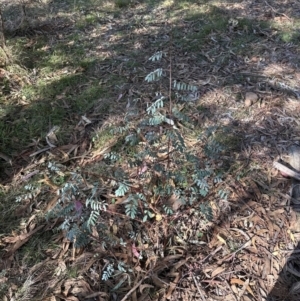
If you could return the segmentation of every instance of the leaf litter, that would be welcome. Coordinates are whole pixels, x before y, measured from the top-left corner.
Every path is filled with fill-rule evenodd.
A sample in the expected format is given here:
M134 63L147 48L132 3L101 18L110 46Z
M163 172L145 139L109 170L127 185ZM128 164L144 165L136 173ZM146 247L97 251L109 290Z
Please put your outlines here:
M38 300L249 300L265 300L271 291L274 298L292 297L296 301L299 294L297 279L299 274L296 255L293 251L299 235L294 229L298 219L290 202L292 181L272 167L279 157L285 165L290 146L298 141L299 93L297 83L299 76L296 62L299 51L294 43L280 43L275 29L243 24L242 16L264 21L273 19L277 24L288 23L297 11L296 2L282 3L277 8L275 3L242 1L238 3L215 3L219 7L225 6L228 14L227 30L211 29L197 54L179 43L174 46L174 76L182 81L191 82L199 87L200 99L189 104L192 119L205 126L226 124L233 136L240 137L242 151L238 152L234 147L214 164L224 164L229 161L231 165L227 173L224 188L231 192L230 197L217 199L212 191L203 199L212 206L212 219L207 222L195 207L180 207L176 199L171 197L170 201L176 214L172 216L162 216L144 225L138 220L131 221L118 209L124 200L118 197L102 217L108 222L114 236L123 238L127 245L105 248L95 232L89 246L77 249L61 234L52 239L58 247L44 250L46 259L31 267L17 259L18 251L39 232L51 230L59 220L50 225L39 219L38 213L47 211L55 205L58 186L48 178L44 163L50 160L66 166L59 176L67 176L76 166L80 166L87 179L101 177L95 170L102 165L104 155L118 143L118 137L108 141L98 149L94 149L90 140L90 124L104 126L109 120L94 119L92 112L87 112L74 127L72 140L66 145L56 145L58 138L50 131L43 146L36 144L14 158L13 167L7 167L7 174L14 174L11 184L16 185L40 174L43 188L29 203L34 203L31 207L24 201L29 219L26 224L0 239L3 249L1 283L9 286L5 294L7 300L32 300L43 290ZM123 43L125 52L115 56L116 62L97 62L90 76L121 75L129 81L119 86L111 87L118 102L123 101L121 95L139 96L146 100L152 98L150 86L143 83L139 72L146 74L153 66L143 63L157 48L164 48L169 37L170 27L156 20L146 22L133 19L133 32L126 23L132 16L129 9L117 19L109 17L103 19L103 30L97 37L107 42L100 44L92 41L86 55L107 54L107 58L118 51L111 46ZM186 35L184 44L199 43L187 33L198 31L205 17L199 20L178 21L177 27ZM122 262L130 267L126 273L121 273L114 278L103 281L103 275L112 259ZM240 35L245 35L252 30L259 39L243 42L251 49L246 56L234 42ZM131 60L129 48L132 52L131 45L135 47L137 68L134 72L124 64ZM13 90L17 90L21 80L11 79L12 73L6 73ZM135 241L128 239L128 232L139 227L138 236ZM29 276L22 284L18 283L15 277L19 272ZM199 143L191 143L191 147L198 148L198 157L204 157ZM153 18L159 18L164 9L152 10ZM11 171L17 171L24 160L29 164L18 173ZM134 8L140 14L144 14L143 7L142 3ZM113 194L109 189L102 194L110 200ZM195 110L196 106L203 106L204 114ZM37 26L24 33L37 32ZM116 36L117 31L125 32L123 36ZM76 277L72 277L72 270L77 270ZM64 98L64 93L57 96L59 100ZM97 27L92 35L97 36ZM139 54L143 47L145 54Z

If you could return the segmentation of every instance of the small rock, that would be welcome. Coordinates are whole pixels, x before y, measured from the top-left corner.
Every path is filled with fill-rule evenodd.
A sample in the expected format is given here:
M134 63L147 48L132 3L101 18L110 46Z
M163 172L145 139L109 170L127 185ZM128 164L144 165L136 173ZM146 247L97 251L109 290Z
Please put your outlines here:
M246 92L245 96L245 100L244 102L246 107L250 107L253 104L258 101L258 95L253 92Z

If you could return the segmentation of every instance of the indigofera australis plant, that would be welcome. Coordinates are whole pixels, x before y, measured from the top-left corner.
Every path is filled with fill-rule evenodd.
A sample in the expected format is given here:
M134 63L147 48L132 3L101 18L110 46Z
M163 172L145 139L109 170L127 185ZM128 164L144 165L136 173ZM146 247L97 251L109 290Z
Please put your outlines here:
M102 214L115 199L122 200L121 205L124 209L124 214L130 218L145 222L153 219L160 220L163 215L170 215L182 205L197 205L204 219L212 219L212 213L209 204L201 202L197 203L203 197L207 196L211 186L222 181L222 176L208 160L204 162L199 157L193 147L187 147L184 131L180 128L193 128L193 123L184 112L185 105L191 100L191 94L197 93L196 86L172 80L171 57L170 59L170 70L166 73L161 67L149 73L144 79L149 83L158 82L163 86L165 77L169 79L168 96L156 91L153 101L142 108L138 105L141 99L134 99L128 102L127 109L123 119L119 124L110 126L111 134L119 136L122 146L114 149L105 155L102 163L105 164L105 172L99 172L102 182L92 183L79 172L72 172L60 190L57 204L48 214L48 218L60 217L64 220L58 229L64 230L68 239L77 247L86 245L90 240L90 234L96 230L100 235L103 245L111 244L116 245L124 244L123 239L109 234L107 224ZM213 133L215 129L210 128L203 132L198 141L205 144L204 152L209 156L216 156L222 149L222 145L213 139ZM149 60L156 64L162 59L165 53L161 51L154 54ZM111 190L110 195L114 194L114 198L103 197L103 190ZM220 189L218 196L226 200L228 193ZM56 172L53 164L50 172Z
M105 154L103 160L94 166L75 169L68 173L64 165L50 162L47 167L48 177L56 180L58 186L56 204L48 213L46 218L60 223L56 230L64 232L67 239L77 248L83 247L96 240L104 249L111 250L115 247L124 249L130 243L133 256L139 260L148 255L138 248L140 243L138 237L144 236L142 223L160 221L163 215L171 215L181 206L193 206L204 220L210 221L213 216L209 203L201 201L207 196L213 185L221 185L222 174L211 161L222 151L222 145L214 139L215 127L204 129L195 138L196 148L187 143L186 130L194 133L194 124L186 112L198 91L196 86L172 80L171 57L169 73L159 67L144 78L150 84L158 82L163 87L165 78L169 79L167 96L156 90L153 100L145 105L140 99L132 99L128 101L125 114L119 123L102 129L106 132L118 137L118 143L112 147L110 152ZM108 256L100 278L104 281L113 278L115 283L113 291L131 280L133 271L129 263ZM108 222L110 214L126 221L123 225L133 225L121 231L113 229ZM155 53L149 60L157 65L165 54L163 51ZM226 190L219 189L216 197L226 199L229 194ZM151 246L151 239L142 238ZM200 147L205 155L199 156ZM127 219L133 219L134 223L129 223ZM96 135L101 139L101 132Z
M192 121L183 111L184 105L191 100L191 94L196 95L198 90L196 86L172 80L172 71L170 67L168 96L156 91L153 103L148 103L143 113L137 109L138 99L128 103L126 115L122 124L117 127L113 126L111 130L113 134L120 134L124 138L124 142L131 150L131 156L126 157L129 167L129 173L122 169L122 177L117 177L115 194L119 197L126 197L123 203L125 207L125 213L132 218L138 217L145 222L155 216L158 220L162 214L172 214L175 207L187 204L191 205L200 198L206 196L210 187L207 179L215 176L215 181L220 181L220 175L216 176L212 167L201 162L193 149L188 149L183 132L180 128L181 123L192 127ZM223 147L217 142L212 140L209 134L204 134L200 137L207 140L206 151L212 155L221 151ZM162 84L165 73L162 68L158 68L146 75L145 80L149 83L158 82ZM166 53L159 51L149 58L153 62L159 62ZM105 156L117 165L116 154L112 152ZM170 199L176 199L177 206L170 205ZM131 184L136 183L133 190ZM136 168L136 172L131 172L134 168ZM131 174L135 175L134 179Z

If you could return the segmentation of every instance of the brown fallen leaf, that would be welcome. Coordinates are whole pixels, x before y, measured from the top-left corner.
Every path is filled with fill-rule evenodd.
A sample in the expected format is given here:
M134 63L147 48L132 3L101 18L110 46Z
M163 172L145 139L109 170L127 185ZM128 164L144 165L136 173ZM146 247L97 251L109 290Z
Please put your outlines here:
M50 202L48 203L46 208L45 211L46 212L50 211L57 203L57 202L59 198L59 197L57 194L56 196L52 198Z
M161 221L162 219L162 215L160 214L156 214L155 217L156 221Z
M59 188L57 185L53 184L51 180L45 175L44 176L45 178L41 180L38 181L38 183L44 183L50 187L54 190L57 191Z
M6 258L8 258L17 250L29 240L31 236L44 227L44 225L41 225L35 229L34 230L15 237L7 237L3 239L4 242L13 244L15 245L10 246L5 249L8 252L3 256Z
M243 301L252 301L249 297L245 296L243 296Z
M169 198L167 202L168 206L170 206L174 212L177 212L178 210L183 204L179 197L177 195L173 194L172 194L170 198Z
M76 284L76 287L73 287L72 290L72 294L78 295L79 294L85 295L90 294L93 292L90 286L85 280L81 279L79 279Z
M57 297L63 300L68 301L80 301L77 297L73 296L70 296L66 297L61 295L57 295Z
M22 217L26 215L27 214L28 214L27 210L31 204L30 200L28 199L27 198L24 202L25 204L20 206L16 208L15 212L15 216L18 217Z
M54 301L58 300L54 297L56 296L49 296L51 297L47 297L41 301Z
M139 287L140 294L141 293L143 293L143 290L147 288L152 289L154 288L154 286L149 284L141 284Z
M244 286L245 284L245 282L240 279L236 278L232 278L230 281L231 284L236 284ZM254 294L248 283L246 287L246 289L254 298Z
M217 267L216 269L212 271L211 276L211 278L213 278L223 272L225 269L224 267Z
M166 288L168 285L168 283L160 279L157 275L158 274L152 274L151 278L152 282L156 285L155 286L162 288Z
M244 284L239 293L239 297L241 298L244 294L246 290L249 285L249 279L247 279L244 283Z
M167 292L165 298L169 300L170 299L171 299L173 291L174 291L180 279L180 273L176 273L176 277L175 277L174 281L169 283L169 287Z
M226 240L223 238L218 234L217 237L220 242L225 245L227 245Z

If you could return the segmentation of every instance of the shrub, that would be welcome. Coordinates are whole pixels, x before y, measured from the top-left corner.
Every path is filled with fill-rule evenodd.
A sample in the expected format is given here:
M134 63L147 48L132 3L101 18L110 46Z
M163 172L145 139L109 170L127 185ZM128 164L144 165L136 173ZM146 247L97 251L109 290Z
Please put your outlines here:
M128 102L126 113L122 121L117 125L110 126L111 135L117 135L122 142L122 149L116 149L106 154L104 160L106 165L105 174L100 175L103 180L100 184L90 183L78 172L73 172L59 191L59 198L57 204L47 215L48 219L61 218L62 222L57 229L65 231L67 237L77 248L89 243L91 233L95 230L99 233L103 244L123 244L123 240L109 234L106 223L102 215L106 210L108 205L108 200L103 198L101 192L105 189L110 189L116 198L123 198L124 213L130 218L145 222L153 218L160 219L163 214L170 215L175 211L169 201L172 197L180 205L192 205L208 194L211 186L222 181L222 176L209 161L203 163L195 147L187 147L185 129L192 131L193 123L184 111L185 105L197 97L197 87L192 85L172 80L171 70L168 75L170 84L167 96L157 91L154 100L141 109L137 106L141 100L137 99ZM205 144L204 151L207 157L216 157L222 150L222 145L214 140L214 133L218 128L209 128L198 137L198 145ZM162 68L158 68L154 71L149 73L144 79L149 83L162 82L166 75ZM209 220L213 217L208 203L199 203L198 208L203 213L203 217ZM165 54L161 51L154 54L150 60L155 63L159 62ZM219 190L219 197L227 198L227 191Z

